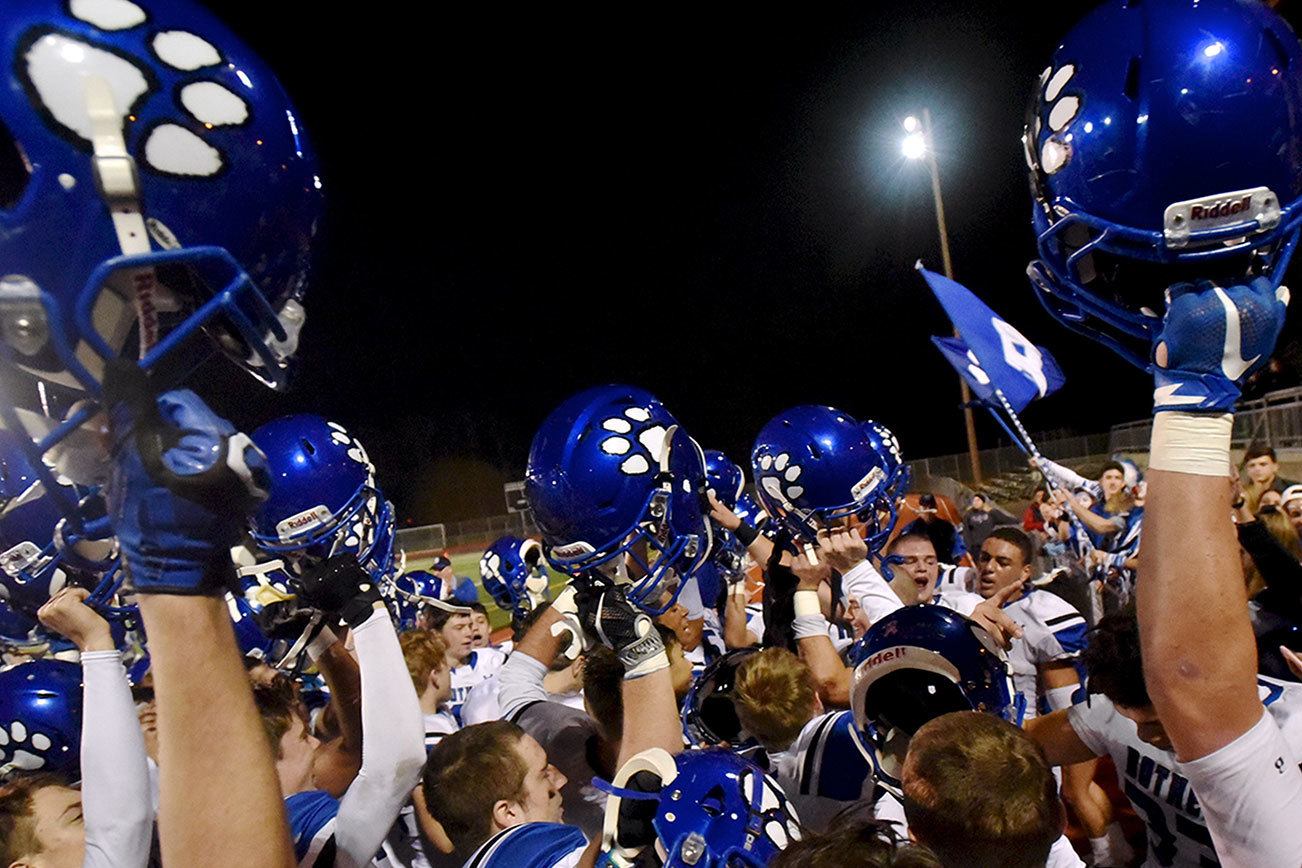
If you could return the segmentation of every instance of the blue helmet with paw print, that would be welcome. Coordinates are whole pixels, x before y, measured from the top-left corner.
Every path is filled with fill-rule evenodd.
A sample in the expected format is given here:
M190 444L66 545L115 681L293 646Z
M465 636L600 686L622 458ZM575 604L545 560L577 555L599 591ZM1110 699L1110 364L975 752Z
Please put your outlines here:
M1209 279L1229 287L1262 275L1279 288L1302 227L1302 46L1288 24L1264 3L1241 0L1109 0L1092 11L1063 39L1036 85L1023 138L1033 197L1032 220L1040 256L1027 270L1041 302L1062 323L1098 340L1142 368L1165 311L1164 290L1178 282Z
M897 509L891 486L898 473L898 463L890 464L869 428L844 412L828 406L804 405L785 410L769 421L758 435L752 455L752 467L758 494L765 510L798 539L815 543L818 531L852 517L865 526L870 552L878 551L893 526Z
M284 386L301 325L310 251L322 211L321 180L298 114L266 63L199 3L181 0L12 0L0 18L3 83L0 96L0 352L17 387L2 410L6 427L26 427L47 450L94 415L93 401L74 412L69 423L51 430L77 399L98 398L106 359L137 355L161 382L178 380L216 350L269 385Z
M711 531L704 502L705 472L702 451L658 400L642 388L603 385L572 396L545 418L532 443L526 473L526 497L545 542L548 562L571 577L595 569L622 578L626 568L631 582L627 598L648 612L666 612L685 582L695 574L711 550Z
M71 780L79 778L80 742L82 711L82 673L79 664L44 658L0 671L0 780L15 772L61 772Z

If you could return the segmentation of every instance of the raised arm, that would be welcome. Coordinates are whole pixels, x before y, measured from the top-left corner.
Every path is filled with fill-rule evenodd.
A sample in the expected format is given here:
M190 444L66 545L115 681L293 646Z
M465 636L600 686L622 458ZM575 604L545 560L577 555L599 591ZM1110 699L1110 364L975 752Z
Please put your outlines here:
M234 575L229 550L236 543L242 520L269 484L263 459L251 442L189 392L171 392L156 398L138 367L125 363L110 368L105 388L110 410L113 464L107 495L112 523L149 638L157 706L160 778L160 841L164 864L188 864L199 854L220 854L225 864L292 865L295 861L271 753L241 660L222 592Z
M148 861L154 818L145 746L120 653L115 647L108 622L83 603L90 593L83 588L65 587L38 611L40 623L72 640L81 653L84 705L80 758L82 803L85 829L85 864L86 868L144 866Z

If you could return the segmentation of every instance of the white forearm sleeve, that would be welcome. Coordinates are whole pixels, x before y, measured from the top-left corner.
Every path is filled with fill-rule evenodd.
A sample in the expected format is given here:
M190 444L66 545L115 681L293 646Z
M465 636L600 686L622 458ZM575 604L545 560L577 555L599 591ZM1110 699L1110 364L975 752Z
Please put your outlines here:
M82 795L86 843L83 865L89 868L131 868L148 864L154 816L146 751L121 655L116 651L94 651L81 654L84 710L81 743Z
M527 654L515 650L498 671L498 679L500 687L498 700L502 719L511 720L517 711L530 703L551 698L543 686L544 678L548 671L545 665Z
M884 578L872 565L869 561L864 560L842 575L842 595L846 599L856 598L871 624L903 607L903 603L891 588Z
M1042 470L1061 486L1065 487L1071 490L1084 486L1088 487L1089 480L1067 467L1058 464L1046 458L1041 457L1040 464Z
M353 632L361 678L363 741L363 766L341 799L336 821L335 838L337 846L336 865L342 868L357 868L370 864L418 781L425 761L423 716L388 612L377 610Z

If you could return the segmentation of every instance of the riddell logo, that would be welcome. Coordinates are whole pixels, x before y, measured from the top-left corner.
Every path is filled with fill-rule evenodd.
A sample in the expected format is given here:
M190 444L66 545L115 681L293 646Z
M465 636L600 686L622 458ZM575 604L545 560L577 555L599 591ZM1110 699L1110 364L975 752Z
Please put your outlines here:
M899 660L908 655L908 649L904 647L896 647L883 650L870 657L864 662L864 666L869 669L874 668L885 663Z
M1193 205L1190 211L1190 219L1195 221L1202 220L1207 220L1235 215L1246 211L1251 207L1252 195L1221 200L1209 205L1198 204Z
M564 560L580 556L592 552L592 547L583 542L579 542L566 545L553 547L551 554L555 558Z
M286 540L292 537L297 532L328 523L332 520L333 516L330 510L325 505L320 505L298 514L288 517L277 524L277 532L281 540Z

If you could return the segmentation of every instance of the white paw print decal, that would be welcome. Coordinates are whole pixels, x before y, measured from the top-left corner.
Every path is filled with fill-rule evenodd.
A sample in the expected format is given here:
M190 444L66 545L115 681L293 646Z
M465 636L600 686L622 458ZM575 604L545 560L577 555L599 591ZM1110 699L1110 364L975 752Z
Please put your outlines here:
M26 726L20 721L14 721L6 725L0 724L0 766L26 771L34 771L44 768L47 764L47 759L43 754L51 749L53 745L51 737L39 732L29 732Z
M1026 143L1028 164L1034 169L1037 162L1041 170L1050 175L1057 173L1067 164L1071 156L1070 134L1066 134L1066 130L1079 114L1082 104L1080 97L1072 94L1064 94L1064 90L1076 72L1075 64L1066 64L1057 69L1047 68L1040 77L1040 86L1043 90L1043 104L1049 106L1047 120L1051 135L1040 144L1038 156L1033 151L1037 146L1046 119L1037 115L1034 128Z
M801 840L801 831L789 808L784 811L784 799L779 796L780 789L776 783L766 775L745 771L742 776L742 790L748 803L754 805L757 788L762 788L762 793L760 798L759 813L768 817L764 826L765 835L780 849L784 848L792 841Z
M495 552L490 552L481 557L481 575L500 578L499 572L501 561L500 556Z
M663 426L656 424L637 430L639 426L647 424L653 418L649 408L629 407L624 410L623 415L608 418L602 421L601 429L609 434L600 443L602 451L611 456L627 456L620 464L621 471L628 475L642 475L658 468L664 448L667 431Z
M770 455L762 455L759 461L760 470L766 474L772 471L775 475L766 475L760 480L760 484L768 494L780 502L789 503L804 495L803 485L796 484L800 478L802 471L801 465L791 463L789 453L781 453L775 457Z
M903 460L899 444L892 432L879 424L874 423L873 427L882 444L890 453L896 462L902 462Z
M95 76L106 83L121 122L135 121L135 109L161 89L155 76L128 56L68 33L52 30L24 41L25 51L16 64L28 90L47 118L64 133L82 141L89 151L92 138L92 123L86 103L85 81ZM220 50L199 36L182 30L162 30L151 36L150 48L159 61L178 72L195 73L194 78L175 91L178 121L184 116L206 129L244 125L251 115L246 99L224 85L204 77L204 71L224 62ZM146 130L137 165L163 174L184 177L214 177L226 168L226 156L189 127L180 123L162 122ZM74 17L104 32L118 32L141 26L148 20L145 10L129 0L69 0L68 9Z
M347 452L348 456L359 463L364 464L370 472L374 473L374 468L365 449L360 442L351 436L342 425L334 422L326 422L331 430L330 436L333 442L339 445L348 447Z

